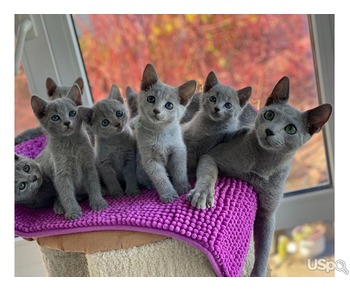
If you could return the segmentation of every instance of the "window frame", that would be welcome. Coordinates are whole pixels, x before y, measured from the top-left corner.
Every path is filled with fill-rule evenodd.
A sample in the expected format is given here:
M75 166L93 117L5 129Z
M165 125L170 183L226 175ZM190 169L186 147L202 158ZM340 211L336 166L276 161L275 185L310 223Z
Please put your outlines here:
M41 96L47 96L44 84L47 77L53 78L59 84L68 85L79 76L84 80L84 85L83 105L91 106L93 102L87 76L77 38L72 17L68 14L53 14L49 15L41 14L28 15L32 20L38 37L26 40L22 60L23 68L26 74L31 93ZM314 188L298 191L298 195L288 196L283 198L276 214L276 229L284 229L310 222L321 220L334 222L334 112L329 121L325 126L323 130L330 183L326 188ZM334 14L308 15L318 90L320 103L331 103L334 107ZM25 15L16 15L16 20L18 20Z

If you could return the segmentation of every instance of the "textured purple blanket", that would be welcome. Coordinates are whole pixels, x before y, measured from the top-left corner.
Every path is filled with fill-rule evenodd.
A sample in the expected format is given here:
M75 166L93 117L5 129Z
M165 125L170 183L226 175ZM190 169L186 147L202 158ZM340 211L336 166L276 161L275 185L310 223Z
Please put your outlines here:
M156 192L152 190L143 190L138 197L125 197L118 199L108 199L109 207L101 211L92 211L86 202L81 203L83 214L80 218L70 221L66 221L63 216L55 215L51 209L30 209L24 206L17 205L15 209L15 234L25 238L104 230L122 230L139 231L160 234L181 240L197 248L206 254L218 276L241 276L252 233L257 206L257 196L251 186L245 182L231 178L220 177L217 182L215 196L215 207L204 210L198 210L192 207L183 194L178 200L167 204L161 203ZM46 136L40 136L15 146L15 153L34 158L46 146Z

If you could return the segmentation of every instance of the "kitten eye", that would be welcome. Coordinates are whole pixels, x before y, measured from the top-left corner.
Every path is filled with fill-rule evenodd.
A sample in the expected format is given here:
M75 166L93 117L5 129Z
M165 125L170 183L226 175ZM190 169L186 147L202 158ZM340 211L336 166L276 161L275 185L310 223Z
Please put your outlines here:
M30 166L26 164L25 166L24 164L23 171L28 172L30 171Z
M210 96L209 99L209 101L215 103L216 101L216 97L214 96Z
M290 124L285 127L285 131L290 135L294 135L297 131L297 128L292 124Z
M264 117L266 120L272 121L274 119L275 113L273 111L269 110L265 112Z
M19 186L19 190L24 190L26 187L26 182L20 182Z
M123 115L123 111L119 110L116 111L116 116L118 117L122 117Z
M155 97L153 96L148 96L147 98L147 102L152 103L156 102L155 101Z
M59 121L60 119L61 118L57 115L53 115L52 117L51 115L51 120L55 122Z
M76 116L76 111L70 111L69 114L70 117L72 117Z
M231 109L232 108L232 104L227 102L227 104L226 102L224 106L228 109Z
M173 104L170 102L168 102L165 104L165 108L169 110L172 110L173 108Z
M110 123L109 120L105 119L103 120L102 120L101 124L103 127L107 127L109 124Z

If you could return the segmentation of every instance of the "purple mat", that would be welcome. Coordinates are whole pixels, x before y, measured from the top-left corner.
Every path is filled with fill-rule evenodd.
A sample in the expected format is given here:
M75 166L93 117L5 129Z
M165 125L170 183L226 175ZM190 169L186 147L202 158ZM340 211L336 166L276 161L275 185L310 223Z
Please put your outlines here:
M181 240L197 248L206 254L217 276L241 276L252 233L257 206L257 196L251 186L245 182L231 178L220 177L216 183L215 200L215 207L204 210L198 210L192 207L183 194L178 200L167 204L161 203L156 192L152 190L143 190L138 197L125 197L118 199L107 198L109 207L101 211L94 211L90 209L87 202L81 203L83 216L71 221L66 221L62 215L55 215L51 209L31 209L18 205L15 209L15 234L25 238L104 230L128 230L160 234ZM40 136L17 145L15 149L16 153L31 157L40 152L31 148L45 147L47 140Z

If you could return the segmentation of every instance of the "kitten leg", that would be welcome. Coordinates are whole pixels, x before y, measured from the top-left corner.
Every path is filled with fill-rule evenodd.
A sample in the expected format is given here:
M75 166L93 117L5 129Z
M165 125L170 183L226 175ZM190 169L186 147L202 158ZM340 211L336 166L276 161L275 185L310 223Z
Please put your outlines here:
M114 169L111 164L101 164L103 165L99 165L98 169L102 180L105 184L108 191L108 196L112 198L118 198L124 195L124 192L118 180L116 171Z
M188 192L190 188L187 175L186 151L186 150L185 146L183 149L178 149L175 151L170 155L167 168L170 176L172 179L173 185L178 194L180 195Z
M137 182L136 173L136 158L134 154L135 153L131 153L129 158L124 167L123 172L126 184L126 188L125 193L130 196L136 195L139 194L139 190Z
M214 201L215 185L218 175L218 169L217 165L215 161L210 155L205 155L200 158L197 169L197 181L194 189L190 191L190 192L187 196L188 200L191 201L191 205L196 208L201 209L209 208L214 206Z
M171 183L169 179L165 168L163 164L153 159L146 160L146 158L143 162L145 172L147 173L153 184L158 192L161 201L165 203L173 201L178 199L178 195L176 191Z
M269 255L270 253L270 248L274 232L275 226L275 213L269 212L265 212L260 209L258 209L254 224L254 233L255 255L255 260L253 269L251 273L251 277L262 277L266 276Z
M101 192L101 188L98 173L93 160L91 161L86 162L83 168L83 185L85 188L89 196L89 203L90 207L94 210L101 210L107 207L108 205L107 201L103 198Z
M54 213L58 215L62 215L64 214L64 210L63 207L58 198L56 200L55 198L53 209Z
M57 173L54 179L54 183L59 197L59 200L64 211L66 221L67 220L72 220L77 218L82 215L82 210L75 197L75 191L71 176L67 175L61 175Z

